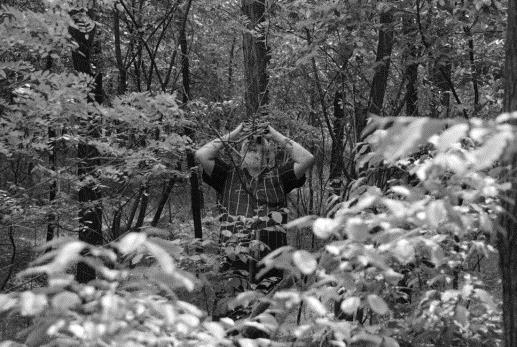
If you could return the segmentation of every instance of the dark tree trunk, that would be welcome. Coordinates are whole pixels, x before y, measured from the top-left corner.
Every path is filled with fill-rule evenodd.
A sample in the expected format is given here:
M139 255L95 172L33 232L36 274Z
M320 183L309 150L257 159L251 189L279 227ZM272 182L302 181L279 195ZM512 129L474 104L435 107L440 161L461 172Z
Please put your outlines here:
M56 171L56 158L57 154L56 143L56 132L50 125L48 128L48 137L50 149L49 156L49 166L52 171ZM52 210L48 215L47 231L46 236L46 241L49 242L54 238L56 226L56 213ZM50 183L49 188L49 205L52 206L57 194L57 182L54 178ZM53 64L52 58L48 55L46 63L46 70L50 72Z
M194 238L202 238L201 210L201 206L202 200L199 182L198 168L195 164L194 153L192 150L187 150L187 165L190 169L191 196L191 204L194 226Z
M136 214L137 209L144 191L144 187L142 185L139 190L139 192L133 203L133 205L130 211L130 213L127 224L126 225L126 230L130 230L132 226L133 221Z
M474 107L476 111L479 104L479 94L478 77L477 70L475 62L475 56L474 41L470 26L465 26L464 30L468 38L469 56L471 75L472 82L474 95Z
M449 116L450 108L450 96L449 92L450 90L448 80L452 79L451 78L452 67L451 62L445 59L441 59L440 61L435 61L432 66L431 73L431 78L434 84L435 84L436 96L434 96L431 102L431 118L439 118L443 111L445 110L444 114L444 118L447 118Z
M103 243L102 228L102 208L98 201L101 197L100 190L91 185L86 185L81 187L78 193L78 199L82 206L79 216L80 229L79 230L79 239L93 245L99 245ZM77 28L71 27L69 29L72 38L77 42L79 47L72 53L72 57L73 65L76 71L89 74L94 76L91 66L91 54L96 31L96 27L92 18L92 13L88 13L81 11L73 11L71 14L77 24L88 24L81 26L89 29L86 31L81 31ZM82 178L88 175L92 175L99 163L97 158L100 154L95 147L86 143L78 143L77 154L79 159L78 170L78 176ZM78 264L76 278L80 283L85 283L95 278L95 270L88 265L82 262ZM96 102L100 103L103 101L102 84L102 76L99 72L95 77L94 99L88 98L89 102ZM90 124L86 124L88 135L95 137L95 131L90 129L95 127Z
M141 71L142 61L142 45L140 40L137 45L137 52L136 54L137 56L134 62L134 76L136 88L138 92L142 91L142 75Z
M140 209L139 212L135 226L136 231L140 231L140 230L143 225L147 209L149 198L149 193L147 184L146 183L143 187L143 191L141 197Z
M500 259L499 263L502 275L504 344L505 347L517 347L517 224L516 220L517 214L517 179L514 173L517 168L517 154L513 153L513 157L510 162L511 166L511 174L512 186L506 197L502 199L503 205L505 212L501 214L500 220L503 230L499 230L497 243ZM511 112L517 111L517 0L509 0L506 40L505 48L506 52L504 90L505 90L504 105L504 112Z
M268 91L268 77L267 68L270 58L270 52L264 32L265 14L265 0L241 0L242 13L246 16L249 21L247 28L249 30L243 33L244 76L245 82L245 97L246 113L249 119L260 112L263 113L266 111L260 109L262 106L267 104L269 100ZM256 32L256 35L250 34L252 30Z
M56 171L56 135L55 130L50 127L48 129L48 135L51 148L50 147L49 160L49 164L52 171ZM46 238L47 242L51 241L54 237L55 233L56 221L57 220L55 211L51 211L48 215L48 220ZM49 203L51 207L57 195L57 183L55 179L51 181L49 189Z
M228 74L228 90L230 96L233 89L233 65L235 46L236 42L236 38L233 38L229 54Z
M393 31L393 12L389 11L380 14L380 20L381 28L379 32L378 44L376 58L376 68L371 87L368 110L371 114L381 115L386 88L389 71L394 38Z
M114 30L115 57L116 58L117 66L119 72L118 79L117 93L120 95L125 93L127 90L127 69L124 61L122 57L121 43L120 38L120 15L119 11L115 5L113 10Z
M408 42L406 50L407 54L405 55L406 61L406 69L405 73L407 78L405 101L406 107L406 115L418 117L418 109L417 105L418 101L418 93L416 88L418 77L418 64L416 61L418 55L416 51L417 49L414 43L416 38L414 34L415 30L415 25L413 16L405 15L403 18L403 30L405 38Z
M338 88L341 88L335 92L333 104L334 114L333 128L334 136L332 136L332 144L330 162L330 177L331 185L335 194L340 195L343 182L343 174L345 171L344 163L345 129L345 110L344 106L345 102L345 95L344 91L345 87L345 81L344 77L347 68L348 62L353 53L353 46L346 44L342 44L338 47L336 59L339 68L338 75Z
M118 238L121 234L121 223L122 211L122 207L120 207L115 210L113 217L113 220L111 228L111 237L113 240Z
M344 148L344 127L345 123L344 100L344 94L340 91L336 91L334 97L334 127L333 125L334 134L331 151L330 168L330 175L329 177L334 193L339 194L339 189L342 183L341 180L344 168L344 160L343 156Z
M162 194L156 211L150 226L156 227L157 226L164 208L167 201L174 186L176 180L174 177L169 179Z
M190 8L193 0L188 0L185 10L183 12L182 20L182 24L179 31L179 41L181 53L182 82L182 101L185 105L191 98L190 79L189 58L188 45L186 33L186 25Z

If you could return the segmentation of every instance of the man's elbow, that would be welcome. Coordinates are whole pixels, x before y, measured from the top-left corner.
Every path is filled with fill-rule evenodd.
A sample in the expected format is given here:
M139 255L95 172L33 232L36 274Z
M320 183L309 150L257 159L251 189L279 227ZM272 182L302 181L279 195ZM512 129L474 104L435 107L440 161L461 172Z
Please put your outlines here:
M197 161L200 162L202 157L202 151L203 150L199 149L195 151L194 156Z
M315 163L315 159L314 155L313 155L310 153L308 153L306 160L306 166L307 168L311 168L314 164Z

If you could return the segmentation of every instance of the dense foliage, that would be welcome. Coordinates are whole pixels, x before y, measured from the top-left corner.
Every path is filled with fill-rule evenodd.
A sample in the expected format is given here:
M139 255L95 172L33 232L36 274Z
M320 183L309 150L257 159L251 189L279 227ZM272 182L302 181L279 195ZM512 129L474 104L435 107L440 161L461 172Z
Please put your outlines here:
M505 213L500 196L509 188L513 173L505 164L515 152L515 114L501 114L506 1L266 1L267 20L251 30L238 1L136 0L132 1L42 1L9 3L0 9L0 227L8 243L1 249L13 257L4 261L0 311L4 318L30 317L30 326L11 338L29 345L127 345L266 346L272 343L300 345L371 346L497 346L501 344L501 306L497 280L486 275L496 271L494 241L499 228L496 216ZM219 271L223 256L251 258L261 244L240 244L238 237L220 245L216 213L204 211L204 239L194 239L184 192L174 201L173 186L186 187L190 171L185 160L190 149L229 130L245 118L241 33L264 34L269 50L269 101L262 116L318 157L305 186L289 197L293 220L286 225L291 245L271 252L263 261L266 267L285 269L285 279L266 295L246 278ZM103 245L93 245L76 238L84 224L84 211L92 207L101 212ZM93 39L91 46L91 74L77 72L77 40L72 38L75 29ZM38 234L34 260L17 254L16 244L26 242L26 229ZM73 275L78 262L97 270L97 280L80 284ZM77 199L84 187L96 192L95 199ZM95 95L101 74L103 103ZM84 145L96 149L85 156ZM163 210L169 200L168 221Z

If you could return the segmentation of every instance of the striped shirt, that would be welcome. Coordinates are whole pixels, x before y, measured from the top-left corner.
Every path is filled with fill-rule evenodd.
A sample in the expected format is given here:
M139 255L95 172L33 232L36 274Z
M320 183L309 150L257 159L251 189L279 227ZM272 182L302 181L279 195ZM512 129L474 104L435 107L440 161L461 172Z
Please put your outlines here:
M295 188L300 187L305 183L305 176L297 178L294 172L294 165L292 161L282 166L265 169L256 177L252 177L246 169L232 166L216 157L212 175L203 174L203 179L219 193L219 204L223 213L221 229L226 229L233 233L239 232L247 234L253 231L259 232L259 239L272 250L287 244L285 232L280 225L287 222L287 203L286 194ZM253 220L243 220L242 217L253 218Z

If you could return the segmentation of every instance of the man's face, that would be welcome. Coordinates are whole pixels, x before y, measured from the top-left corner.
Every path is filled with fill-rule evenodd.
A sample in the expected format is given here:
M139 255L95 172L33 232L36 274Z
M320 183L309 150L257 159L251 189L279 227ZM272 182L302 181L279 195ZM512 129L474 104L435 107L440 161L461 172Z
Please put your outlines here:
M243 159L242 166L251 170L261 170L265 168L268 164L269 154L268 148L269 148L267 143L260 142L260 143L255 142L251 142L245 148L243 153Z
M245 153L242 166L252 170L257 170L262 169L265 165L265 159L264 152L260 150L254 149L250 149Z

